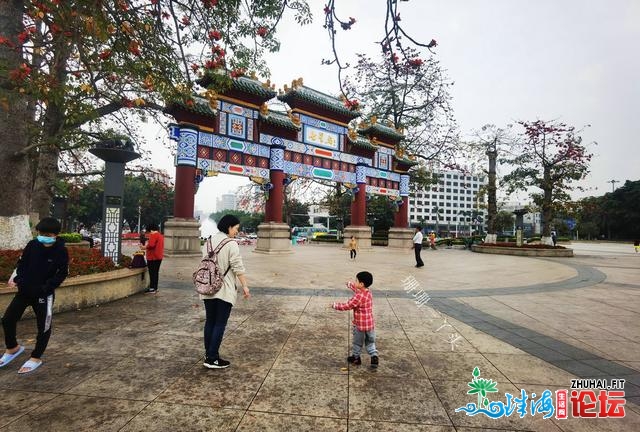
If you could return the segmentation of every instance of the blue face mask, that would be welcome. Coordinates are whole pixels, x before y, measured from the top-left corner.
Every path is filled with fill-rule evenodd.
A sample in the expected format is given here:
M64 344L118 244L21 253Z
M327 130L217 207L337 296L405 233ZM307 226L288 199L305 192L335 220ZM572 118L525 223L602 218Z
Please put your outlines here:
M50 237L39 235L37 236L37 240L43 244L48 245L46 244L51 244L55 243L56 239L55 237Z

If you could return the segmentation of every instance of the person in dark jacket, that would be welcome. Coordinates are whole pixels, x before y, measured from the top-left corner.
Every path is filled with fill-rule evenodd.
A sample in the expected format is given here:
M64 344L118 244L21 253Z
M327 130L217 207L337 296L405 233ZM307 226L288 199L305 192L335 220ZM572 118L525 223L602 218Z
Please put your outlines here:
M0 359L0 368L7 365L24 351L24 346L19 345L16 338L16 327L28 305L33 309L37 322L37 332L36 344L29 360L25 362L18 372L22 374L31 372L42 364L41 358L47 346L51 333L52 312L55 295L55 289L64 281L68 274L68 254L63 240L56 237L61 231L60 222L53 218L48 217L41 220L36 226L38 234L37 238L27 243L17 264L17 274L13 280L17 287L18 291L7 308L2 319L2 325L4 330L6 350L4 354Z

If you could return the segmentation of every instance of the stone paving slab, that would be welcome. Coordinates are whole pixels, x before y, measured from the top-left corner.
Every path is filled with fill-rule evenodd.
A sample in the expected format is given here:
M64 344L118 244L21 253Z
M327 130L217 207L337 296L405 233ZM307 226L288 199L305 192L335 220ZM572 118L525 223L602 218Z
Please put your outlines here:
M238 303L231 316L221 351L233 363L230 369L214 371L201 367L204 311L188 281L198 259L168 259L162 264L159 294L141 294L98 307L55 315L54 332L42 366L32 374L20 377L16 372L27 353L0 371L0 430L17 431L147 431L289 431L476 431L480 430L587 431L640 430L640 329L637 325L640 308L640 286L636 280L640 258L620 246L577 244L574 259L537 259L478 254L453 249L422 252L427 268L415 269L410 251L363 250L354 263L343 249L329 246L300 246L292 256L275 257L252 253L250 247L241 247L254 297ZM491 419L483 415L469 416L455 410L477 399L466 392L476 365L483 376L495 380L499 391L490 400L504 400L504 392L515 394L569 388L571 378L602 377L628 379L625 419L542 419L540 415ZM328 303L350 295L343 283L361 270L372 270L380 367L371 371L365 354L362 367L346 366L351 334L349 314L328 309ZM425 307L419 308L400 282L412 275L433 298ZM30 350L34 343L34 320L19 323L19 338Z

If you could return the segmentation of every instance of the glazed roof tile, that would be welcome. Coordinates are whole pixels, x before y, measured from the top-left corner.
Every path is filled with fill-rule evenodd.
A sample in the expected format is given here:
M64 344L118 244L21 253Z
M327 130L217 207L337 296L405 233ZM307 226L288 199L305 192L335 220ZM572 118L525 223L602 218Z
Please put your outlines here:
M293 106L292 102L296 99L303 100L317 106L352 118L356 118L360 115L358 112L348 109L340 99L302 85L291 89L287 92L278 96L278 99Z
M259 119L269 124L291 130L300 130L300 126L295 124L289 117L286 113L275 111L270 110L267 115L260 114Z
M217 111L211 107L208 99L195 95L192 97L194 104L190 106L182 101L176 101L169 105L169 109L173 106L177 106L184 110L205 116L210 117L214 117Z
M363 128L359 128L358 132L367 134L371 134L379 137L384 136L393 140L398 141L402 140L404 138L404 134L400 133L395 129L391 127L383 125L379 123L370 124Z
M368 138L358 134L355 140L352 140L347 134L347 140L355 146L369 150L375 151L380 147L370 142Z

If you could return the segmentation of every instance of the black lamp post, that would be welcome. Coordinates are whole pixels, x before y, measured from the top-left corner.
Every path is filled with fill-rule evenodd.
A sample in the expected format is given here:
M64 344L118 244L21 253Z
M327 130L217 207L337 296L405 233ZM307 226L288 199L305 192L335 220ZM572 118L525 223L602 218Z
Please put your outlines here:
M122 205L124 189L124 176L125 164L140 157L140 154L134 151L134 143L127 138L100 141L95 147L88 151L106 162L105 163L104 189L101 246L102 255L111 258L117 264L121 251L121 239L123 215L122 210Z

